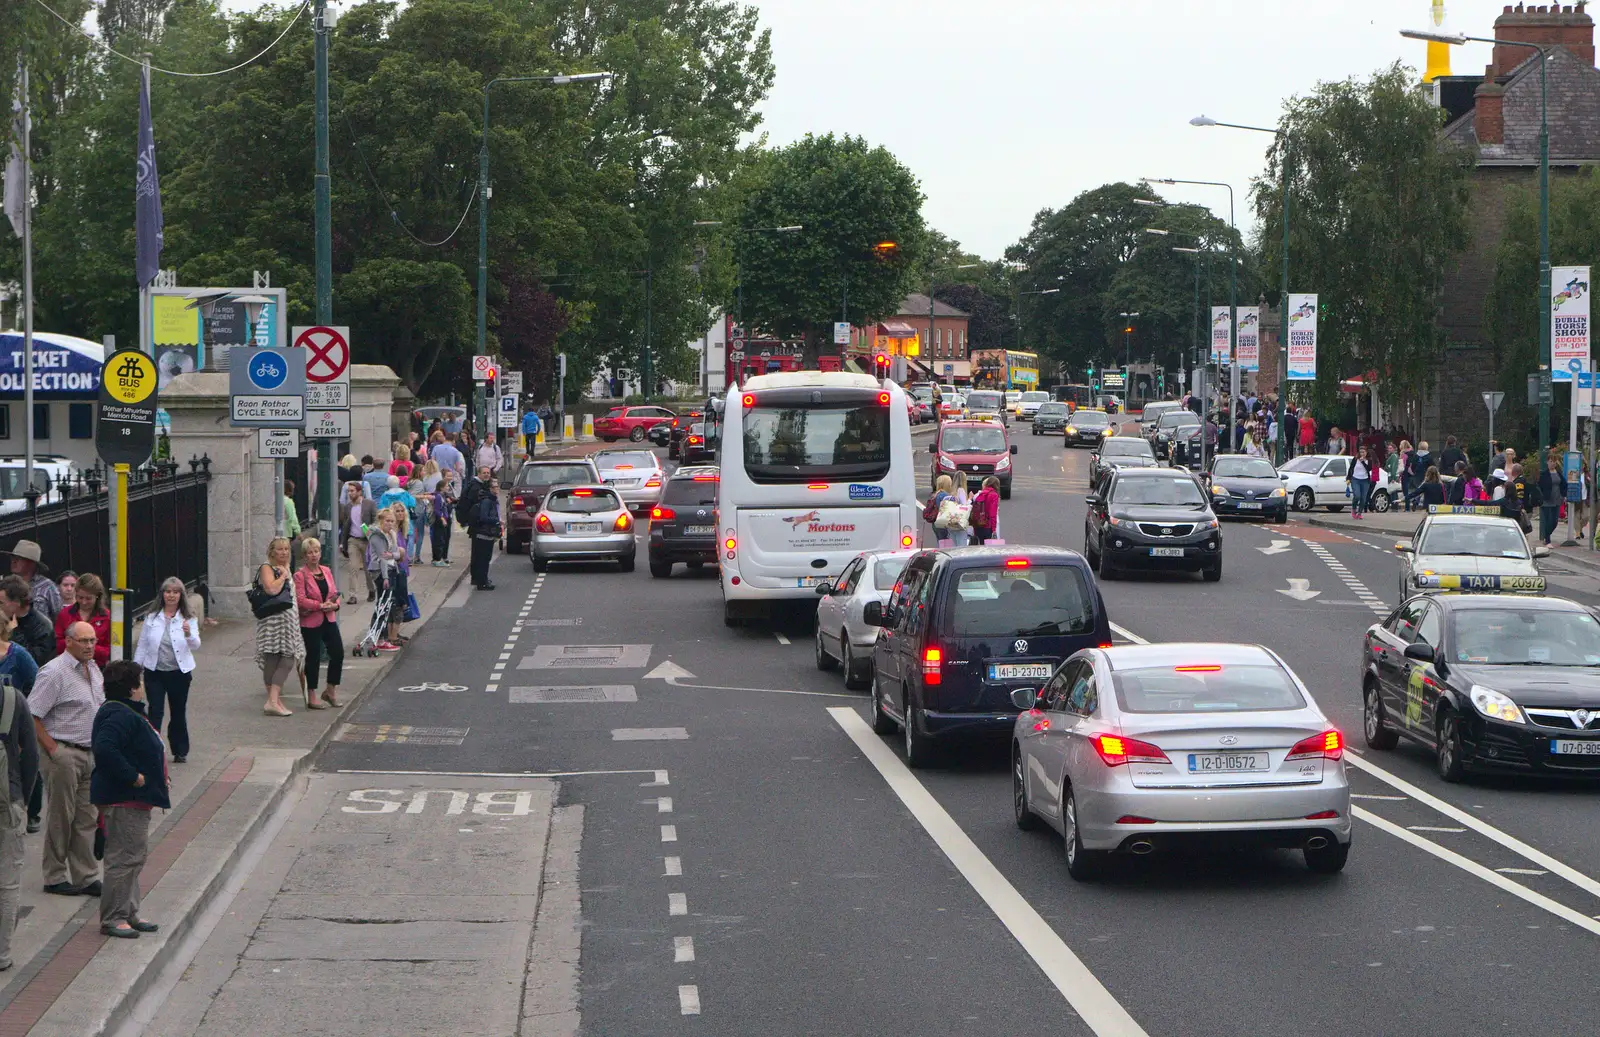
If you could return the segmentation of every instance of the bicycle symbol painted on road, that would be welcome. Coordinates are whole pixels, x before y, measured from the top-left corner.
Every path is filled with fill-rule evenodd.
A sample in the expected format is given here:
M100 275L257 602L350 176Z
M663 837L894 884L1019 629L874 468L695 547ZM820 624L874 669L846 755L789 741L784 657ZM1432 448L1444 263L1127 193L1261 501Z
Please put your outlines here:
M414 685L400 686L397 690L407 693L412 693L430 691L437 691L449 693L458 693L467 691L466 686L437 682L424 682Z

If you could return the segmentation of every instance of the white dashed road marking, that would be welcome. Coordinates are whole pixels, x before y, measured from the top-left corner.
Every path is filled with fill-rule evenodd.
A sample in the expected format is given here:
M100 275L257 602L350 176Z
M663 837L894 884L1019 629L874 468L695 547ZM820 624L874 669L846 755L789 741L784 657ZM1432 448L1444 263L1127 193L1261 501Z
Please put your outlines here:
M681 1015L699 1015L701 1011L700 996L696 985L680 985L678 991Z

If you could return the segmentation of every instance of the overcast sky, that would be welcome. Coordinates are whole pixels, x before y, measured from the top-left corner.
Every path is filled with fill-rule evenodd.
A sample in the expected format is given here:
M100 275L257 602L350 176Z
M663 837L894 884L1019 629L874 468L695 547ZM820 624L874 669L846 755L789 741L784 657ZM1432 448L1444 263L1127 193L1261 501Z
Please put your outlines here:
M1366 75L1399 59L1422 70L1426 44L1400 38L1398 29L1425 27L1431 0L954 0L753 0L772 33L777 77L763 112L770 143L785 144L811 132L851 133L891 149L922 181L928 223L990 260L1027 232L1035 213L1105 182L1155 176L1224 181L1234 186L1239 224L1248 226L1246 192L1250 178L1263 168L1268 135L1187 125L1197 113L1239 123L1274 126L1284 98L1311 90L1317 82ZM1504 4L1490 0L1446 0L1449 30L1487 37ZM1227 218L1227 194L1221 188L1162 187L1165 197L1208 204ZM1487 44L1454 49L1452 73L1481 75L1490 55Z

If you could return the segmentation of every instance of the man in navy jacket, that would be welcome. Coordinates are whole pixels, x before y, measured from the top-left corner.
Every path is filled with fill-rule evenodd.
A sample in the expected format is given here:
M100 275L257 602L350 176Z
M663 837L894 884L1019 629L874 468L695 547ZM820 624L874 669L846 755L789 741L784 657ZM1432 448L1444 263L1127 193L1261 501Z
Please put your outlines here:
M139 875L148 854L148 836L152 808L170 809L164 744L147 719L142 666L129 660L109 663L104 672L105 699L94 719L92 743L95 765L91 778L91 802L101 807L107 821L100 912L102 934L130 940L159 927L139 917L140 890Z

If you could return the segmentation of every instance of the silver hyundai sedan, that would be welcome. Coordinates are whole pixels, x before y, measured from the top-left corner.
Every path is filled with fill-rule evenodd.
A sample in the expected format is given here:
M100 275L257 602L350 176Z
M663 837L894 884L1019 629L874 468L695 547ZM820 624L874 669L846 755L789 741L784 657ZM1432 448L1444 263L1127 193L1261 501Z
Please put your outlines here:
M1344 737L1318 708L1308 689L1276 654L1260 646L1198 643L1087 648L1066 659L1042 689L1017 689L1012 698L1023 711L1013 728L1012 763L1015 821L1023 830L1046 824L1063 835L1069 875L1084 882L1105 873L1117 852L1143 854L1181 843L1219 841L1301 849L1310 871L1335 874L1346 864L1351 836L1350 793L1343 760Z

